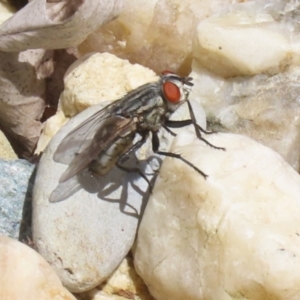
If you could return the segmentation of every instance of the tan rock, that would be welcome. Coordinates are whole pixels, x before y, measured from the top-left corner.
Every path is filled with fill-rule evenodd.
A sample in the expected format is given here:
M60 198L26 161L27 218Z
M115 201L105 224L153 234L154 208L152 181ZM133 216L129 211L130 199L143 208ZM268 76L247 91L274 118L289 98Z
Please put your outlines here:
M0 286L0 299L17 300L31 299L46 300L75 300L76 298L63 287L58 277L46 261L37 253L32 249L25 245L15 240L4 236L0 236L0 271L1 275Z
M0 131L0 158L5 159L13 159L17 158L17 156L13 150L10 144L6 138L2 131Z

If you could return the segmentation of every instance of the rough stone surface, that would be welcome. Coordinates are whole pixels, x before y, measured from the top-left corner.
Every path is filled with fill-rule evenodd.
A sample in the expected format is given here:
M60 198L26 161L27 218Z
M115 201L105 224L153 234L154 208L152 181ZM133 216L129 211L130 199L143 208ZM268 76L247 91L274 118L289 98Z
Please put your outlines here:
M163 164L152 195L147 206L139 229L134 261L137 272L144 280L153 296L158 300L235 299L259 300L274 299L284 299L295 300L300 298L300 180L300 176L275 152L249 138L237 135L220 133L205 137L214 145L226 147L226 151L216 150L195 139L193 134L181 133L171 149L179 153L210 176L206 180L189 167L173 159L166 159Z
M35 299L42 300L75 300L76 298L63 287L59 279L46 261L32 249L21 243L7 237L0 236L0 266L1 270L0 293L0 299L7 300Z
M34 165L25 160L12 160L8 161L0 159L0 235L5 235L17 239L17 238L24 239L31 236L31 209L32 189L34 178Z

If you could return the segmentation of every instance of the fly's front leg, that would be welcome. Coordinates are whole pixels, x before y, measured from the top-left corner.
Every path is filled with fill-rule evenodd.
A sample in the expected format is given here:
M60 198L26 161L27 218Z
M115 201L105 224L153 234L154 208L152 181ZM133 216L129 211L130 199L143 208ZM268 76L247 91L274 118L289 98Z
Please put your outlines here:
M215 132L208 132L201 128L197 123L193 110L189 100L187 100L187 104L189 109L189 111L191 118L192 123L195 129L196 134L198 138L199 139L205 142L205 143L213 148L220 150L224 150L225 152L225 148L221 147L217 147L213 145L203 138L202 139L201 132L201 131L205 133L206 134L211 134Z
M152 187L151 183L146 176L138 167L129 167L125 165L124 164L129 157L129 155L137 150L145 143L148 136L148 133L145 133L140 140L133 145L130 149L119 157L116 163L116 166L122 170L128 172L132 172L137 173L146 180L150 187L151 190L152 188Z
M199 173L206 179L209 176L207 175L195 166L190 162L184 158L179 154L178 154L171 152L159 151L159 139L157 133L158 132L152 132L152 146L153 152L158 154L174 158L176 158L182 161Z
M163 128L173 136L176 136L177 134L170 130L167 126L163 125ZM171 127L171 126L170 125L170 127Z
M206 134L213 134L214 132L207 131L205 130L199 125L197 123L192 107L189 101L187 99L187 103L189 110L189 114L190 112L191 119L179 121L173 121L169 120L165 122L165 125L172 128L178 128L186 126L193 124L197 137L211 147L215 149L221 150L225 150L225 148L215 146L210 143L205 139L202 137L201 132L205 133Z

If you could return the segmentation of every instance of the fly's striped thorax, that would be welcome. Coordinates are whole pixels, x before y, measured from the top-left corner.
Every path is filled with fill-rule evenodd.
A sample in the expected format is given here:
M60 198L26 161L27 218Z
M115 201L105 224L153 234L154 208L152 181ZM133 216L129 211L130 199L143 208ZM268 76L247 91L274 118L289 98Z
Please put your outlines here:
M155 82L153 83L149 83L142 86L132 91L122 98L121 102L119 104L112 113L119 114L123 115L127 117L132 117L152 110L158 107L166 107L166 106L161 96L160 87L160 82Z

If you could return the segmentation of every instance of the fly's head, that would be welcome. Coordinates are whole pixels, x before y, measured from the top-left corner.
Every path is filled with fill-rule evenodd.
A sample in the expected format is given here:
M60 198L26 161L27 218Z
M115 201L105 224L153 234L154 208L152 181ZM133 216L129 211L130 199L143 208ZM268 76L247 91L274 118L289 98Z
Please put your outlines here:
M164 100L167 105L168 111L169 113L173 113L178 107L188 100L188 97L193 85L191 77L181 77L169 71L164 71L161 76L161 92Z

